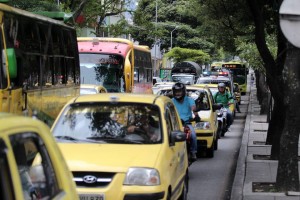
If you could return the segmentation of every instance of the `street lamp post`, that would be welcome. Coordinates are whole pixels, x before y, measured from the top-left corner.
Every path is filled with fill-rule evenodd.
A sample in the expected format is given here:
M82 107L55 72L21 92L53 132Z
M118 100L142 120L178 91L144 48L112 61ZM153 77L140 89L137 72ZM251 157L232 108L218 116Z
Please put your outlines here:
M174 31L179 27L177 25L171 32L171 40L170 49L172 49L172 42L173 38L172 35Z
M155 47L154 52L155 50L154 55L155 53L154 62L154 75L156 76L157 60L157 51L156 53L157 45L157 38L156 34L158 33L155 32L155 40L154 49ZM157 30L157 8L158 8L157 4L157 0L156 1L156 5L155 10L156 8L155 13L155 30L156 32Z

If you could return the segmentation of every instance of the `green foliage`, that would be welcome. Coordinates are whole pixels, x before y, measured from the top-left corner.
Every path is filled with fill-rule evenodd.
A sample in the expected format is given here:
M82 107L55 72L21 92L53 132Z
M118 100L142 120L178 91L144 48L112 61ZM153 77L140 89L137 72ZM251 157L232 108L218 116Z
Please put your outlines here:
M172 59L176 62L180 62L188 60L189 61L193 61L199 64L204 64L209 62L210 60L210 55L200 50L189 49L177 47L174 48L166 54L164 56Z
M237 37L235 41L236 47L237 45L237 50L239 57L246 60L253 69L261 71L261 72L265 73L265 70L264 63L258 51L257 47L255 43L248 40L247 37ZM273 34L269 34L271 35L266 35L266 39L268 47L273 56L274 60L276 58L277 48L277 43L276 36Z
M45 11L61 11L60 7L52 1L50 0L46 0L42 1L38 0L11 0L9 4L14 7L25 10L30 12Z

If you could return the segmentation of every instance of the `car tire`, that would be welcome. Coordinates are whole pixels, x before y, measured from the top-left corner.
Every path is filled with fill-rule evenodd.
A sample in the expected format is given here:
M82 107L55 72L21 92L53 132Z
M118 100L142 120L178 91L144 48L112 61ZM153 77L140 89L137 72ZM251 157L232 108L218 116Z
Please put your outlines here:
M183 185L182 192L178 200L187 200L188 188L188 176L186 173L185 178Z
M214 141L214 150L217 150L218 148L218 139L217 137Z
M214 156L214 143L213 141L211 148L207 148L206 150L206 154L208 158L213 158Z
M217 138L220 139L222 135L222 130L223 126L222 128L222 122L219 121L218 124L217 134Z

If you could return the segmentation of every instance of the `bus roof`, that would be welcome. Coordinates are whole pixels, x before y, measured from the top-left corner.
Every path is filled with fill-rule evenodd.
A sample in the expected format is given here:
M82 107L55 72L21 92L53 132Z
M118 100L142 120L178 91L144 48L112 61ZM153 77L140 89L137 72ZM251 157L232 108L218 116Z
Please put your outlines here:
M113 54L122 55L124 58L127 54L129 50L133 48L141 51L150 52L150 48L148 46L142 45L137 45L133 44L133 42L129 40L121 38L111 38L91 37L79 37L77 38L78 44L78 48L80 53L86 53L90 52L95 53L109 54Z
M42 21L47 21L49 23L56 24L62 26L63 26L74 29L73 28L73 27L67 25L61 21L53 19L50 18L42 15L36 14L23 10L13 7L10 6L5 4L0 3L0 10L4 10L2 11L13 13L17 15L24 16L34 19Z

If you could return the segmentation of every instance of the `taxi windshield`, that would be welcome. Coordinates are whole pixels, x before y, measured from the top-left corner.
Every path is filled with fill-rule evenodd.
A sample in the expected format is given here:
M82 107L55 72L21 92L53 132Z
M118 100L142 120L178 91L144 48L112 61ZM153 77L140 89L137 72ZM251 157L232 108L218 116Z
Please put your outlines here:
M157 106L145 104L120 103L116 104L112 104L108 103L78 103L70 105L61 116L53 128L53 134L56 138L58 142L90 142L111 143L134 144L150 144L161 143L162 139L159 108Z

